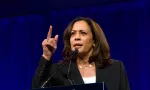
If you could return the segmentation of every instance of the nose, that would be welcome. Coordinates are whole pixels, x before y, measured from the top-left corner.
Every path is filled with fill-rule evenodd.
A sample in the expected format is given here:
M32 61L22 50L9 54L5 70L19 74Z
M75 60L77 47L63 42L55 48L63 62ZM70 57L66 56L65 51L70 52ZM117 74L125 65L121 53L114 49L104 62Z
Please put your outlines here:
M77 33L75 36L75 41L81 40L80 34Z

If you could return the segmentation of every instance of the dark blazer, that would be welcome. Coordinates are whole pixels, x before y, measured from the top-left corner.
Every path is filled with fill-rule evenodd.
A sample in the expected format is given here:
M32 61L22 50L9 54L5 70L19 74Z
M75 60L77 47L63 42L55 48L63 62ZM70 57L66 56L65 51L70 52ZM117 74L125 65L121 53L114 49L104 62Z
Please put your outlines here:
M130 90L128 80L123 63L122 62L118 60L113 60L112 58L112 65L111 65L106 68L96 68L96 83L100 82L104 82L109 90ZM35 74L32 81L32 88L40 88L40 87L47 79L49 77L53 74L56 70L57 65L56 64L52 64L52 60L48 61L41 57L38 67L36 70ZM48 87L54 86L58 86L71 85L67 78L67 73L69 64L67 64L57 70L56 74L53 76L45 86ZM75 84L84 84L83 80L81 76L76 63L72 61L71 65L70 74L69 73L70 78L74 81Z

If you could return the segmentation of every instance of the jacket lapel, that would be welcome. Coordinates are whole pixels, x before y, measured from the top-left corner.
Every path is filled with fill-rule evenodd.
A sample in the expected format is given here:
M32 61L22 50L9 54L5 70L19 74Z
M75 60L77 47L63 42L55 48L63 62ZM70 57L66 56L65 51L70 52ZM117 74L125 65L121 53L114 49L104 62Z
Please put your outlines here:
M71 73L70 71L71 75L71 79L74 81L75 85L80 84L84 84L82 77L78 69L76 62L72 62L71 69Z
M105 70L106 72L106 70L102 68L98 68L97 66L96 71L96 83L100 83L104 82L105 83L109 81L107 80L108 78L107 79L108 74L106 74Z
M71 78L75 84L75 85L80 84L84 84L84 82L78 68L76 62L72 62L71 67L71 73L70 71ZM107 73L106 75L105 70L100 68L96 67L96 83L108 82L107 77Z
M102 74L101 76L102 72L97 66L96 68L96 83L98 83L102 82L101 80L102 76L101 78Z

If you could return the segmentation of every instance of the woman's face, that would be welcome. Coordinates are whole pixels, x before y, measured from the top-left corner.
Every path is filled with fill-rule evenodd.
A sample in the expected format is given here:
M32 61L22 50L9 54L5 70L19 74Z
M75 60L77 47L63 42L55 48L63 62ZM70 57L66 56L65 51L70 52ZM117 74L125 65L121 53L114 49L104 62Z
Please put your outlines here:
M72 27L70 40L71 48L73 51L76 47L77 48L79 52L78 53L82 55L83 53L83 55L87 54L92 51L93 51L93 47L92 49L93 43L93 37L90 27L86 22L82 20L83 21L78 21L74 23L73 27Z

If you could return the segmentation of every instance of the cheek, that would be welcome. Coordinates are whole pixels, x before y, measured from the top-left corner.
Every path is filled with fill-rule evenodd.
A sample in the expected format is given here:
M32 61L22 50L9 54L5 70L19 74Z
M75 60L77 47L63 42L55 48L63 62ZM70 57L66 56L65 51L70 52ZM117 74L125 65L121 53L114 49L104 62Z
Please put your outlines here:
M93 43L93 40L88 39L84 41L85 46L88 48L92 47Z
M82 41L85 42L83 43L90 45L92 44L93 40L91 39L86 39Z
M93 46L91 45L93 44L89 43L85 45L87 46L84 48L91 48Z

